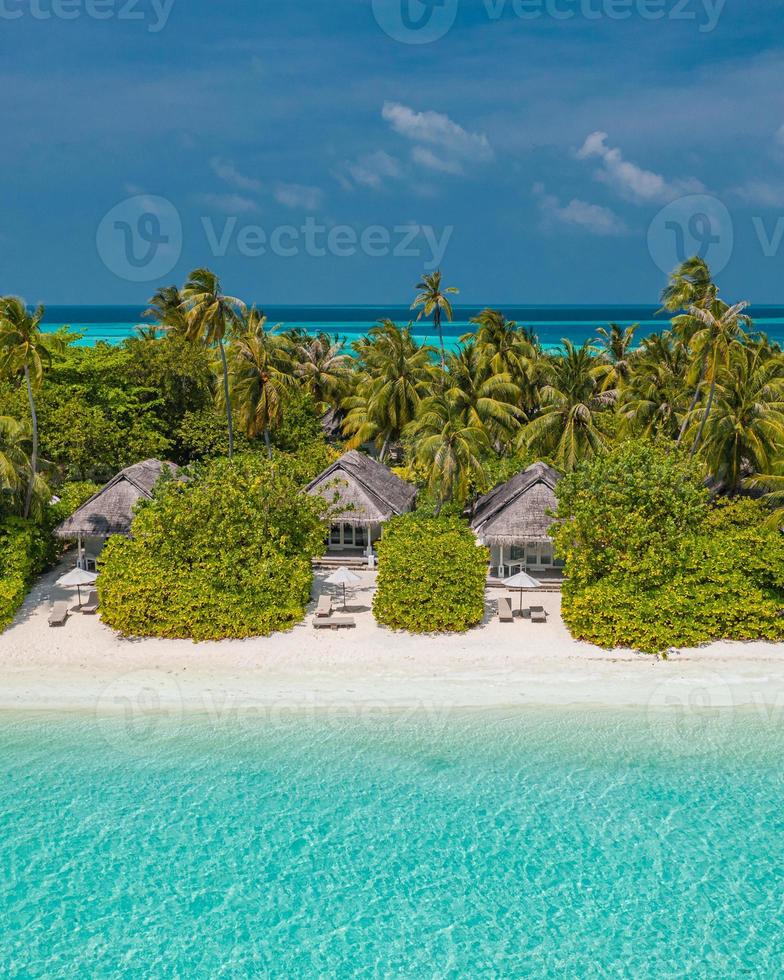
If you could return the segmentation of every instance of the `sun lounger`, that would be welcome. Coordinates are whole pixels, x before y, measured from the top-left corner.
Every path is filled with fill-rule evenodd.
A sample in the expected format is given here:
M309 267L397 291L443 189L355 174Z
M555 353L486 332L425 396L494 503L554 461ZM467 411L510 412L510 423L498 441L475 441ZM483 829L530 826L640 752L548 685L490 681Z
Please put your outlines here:
M356 622L353 617L339 616L323 618L314 619L313 628L320 629L356 628Z
M498 619L502 622L513 622L514 620L511 604L507 597L502 597L497 600Z
M48 621L50 627L63 627L68 619L69 611L69 603L60 601L53 604Z
M321 595L315 613L316 618L326 618L332 615L332 598L328 595Z
M97 591L92 591L88 597L87 601L81 608L81 613L87 615L96 615L98 611L99 605L98 595Z
M547 623L547 615L543 606L532 606L530 610L532 623Z

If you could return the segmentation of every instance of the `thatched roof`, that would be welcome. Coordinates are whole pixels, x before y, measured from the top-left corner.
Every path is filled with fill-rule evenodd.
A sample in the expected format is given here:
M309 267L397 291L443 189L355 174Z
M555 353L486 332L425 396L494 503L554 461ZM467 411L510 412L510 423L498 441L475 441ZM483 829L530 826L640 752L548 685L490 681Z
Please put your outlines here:
M343 456L314 480L306 489L309 494L321 496L331 504L337 494L333 520L362 526L381 523L412 509L416 495L416 488L403 481L384 466L361 452L353 450Z
M118 474L70 517L55 529L56 536L63 539L73 539L80 535L84 537L106 537L117 534L129 536L135 506L140 499L152 499L153 489L166 468L175 476L179 468L173 463L150 459L127 468Z
M525 541L550 540L548 532L555 520L548 512L556 510L557 502L555 488L562 475L544 463L538 462L478 500L470 526L487 545L516 544Z

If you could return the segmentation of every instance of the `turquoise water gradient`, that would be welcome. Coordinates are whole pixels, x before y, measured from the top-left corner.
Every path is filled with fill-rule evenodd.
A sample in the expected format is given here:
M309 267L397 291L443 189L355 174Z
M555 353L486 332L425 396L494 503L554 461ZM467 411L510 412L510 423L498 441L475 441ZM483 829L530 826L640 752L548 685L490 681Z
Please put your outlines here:
M501 713L423 713L415 715L238 717L222 720L145 717L139 721L7 716L0 721L0 844L4 858L0 888L0 974L13 977L699 977L780 976L784 969L782 720L750 713L659 714L551 709Z

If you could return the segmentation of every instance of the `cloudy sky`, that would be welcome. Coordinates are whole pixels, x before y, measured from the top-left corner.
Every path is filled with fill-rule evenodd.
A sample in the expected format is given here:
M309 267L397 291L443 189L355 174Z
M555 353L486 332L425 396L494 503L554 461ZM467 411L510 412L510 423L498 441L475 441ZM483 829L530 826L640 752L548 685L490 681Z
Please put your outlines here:
M768 0L429 0L134 0L4 0L0 4L0 118L3 136L0 190L0 290L51 303L142 303L159 284L181 281L192 267L206 263L220 273L227 291L262 304L406 303L421 270L439 263L466 303L563 303L656 302L667 269L682 252L701 250L718 268L726 297L784 303L784 97L780 11Z

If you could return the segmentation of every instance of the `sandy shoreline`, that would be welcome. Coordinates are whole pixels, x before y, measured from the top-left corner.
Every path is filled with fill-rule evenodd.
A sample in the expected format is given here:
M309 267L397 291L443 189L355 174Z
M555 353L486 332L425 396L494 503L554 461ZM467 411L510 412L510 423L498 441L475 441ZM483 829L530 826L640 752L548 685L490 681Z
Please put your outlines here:
M689 709L750 706L768 709L784 705L784 645L719 643L703 649L685 651L667 662L628 651L609 652L572 640L559 618L560 595L546 592L529 598L548 608L549 624L541 627L525 621L502 625L489 615L484 625L462 636L415 637L378 628L369 610L374 578L368 573L348 604L358 623L356 631L314 631L309 618L290 633L268 638L196 645L186 641L122 640L95 618L73 615L62 630L47 627L50 602L63 596L54 586L57 570L37 582L13 626L0 637L0 710L120 712L138 708L213 713L361 708L367 711L403 708L439 709L547 705L678 707Z

